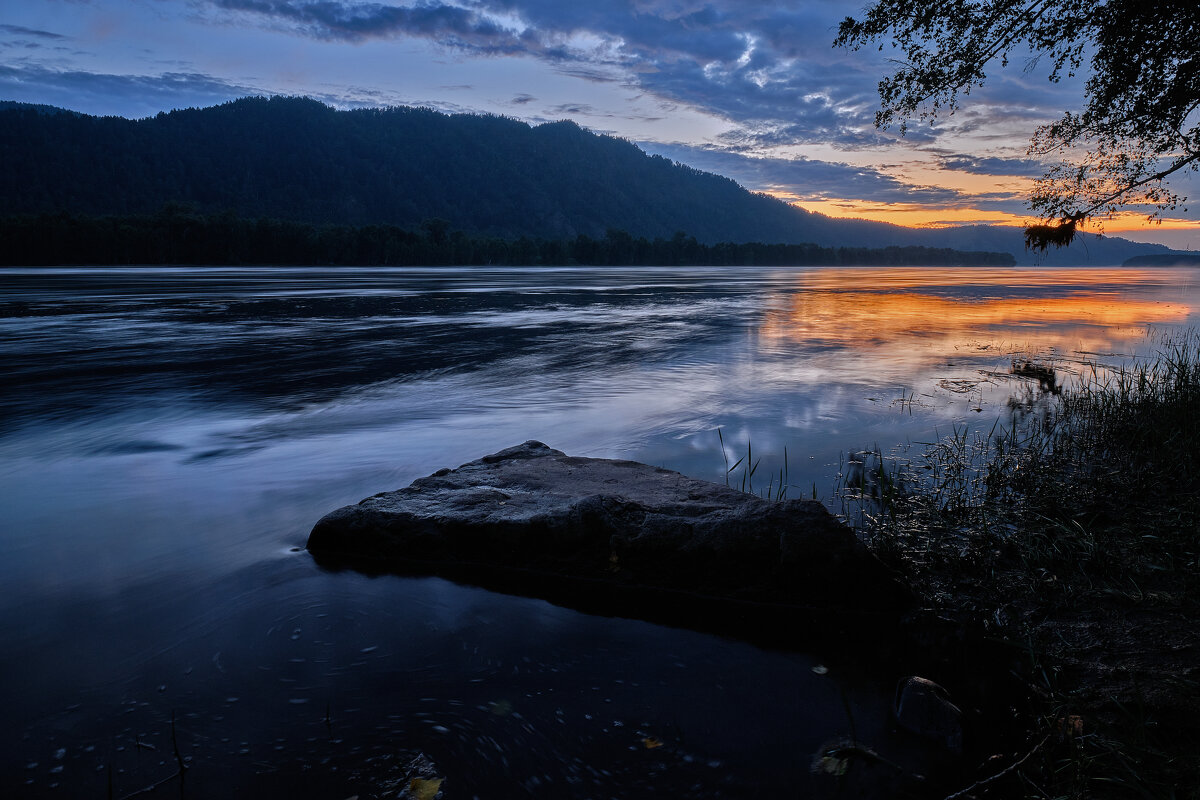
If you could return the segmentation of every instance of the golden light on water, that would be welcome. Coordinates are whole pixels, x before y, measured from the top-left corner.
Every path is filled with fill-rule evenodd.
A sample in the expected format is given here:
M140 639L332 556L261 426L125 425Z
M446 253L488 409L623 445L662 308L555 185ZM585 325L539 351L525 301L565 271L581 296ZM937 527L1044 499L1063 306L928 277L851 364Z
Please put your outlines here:
M1014 356L1052 353L1070 359L1125 352L1134 343L1144 339L1148 326L1186 323L1192 306L1121 289L1158 281L1154 271L1115 269L1079 270L864 269L815 271L795 277L804 289L782 293L765 312L757 332L763 346L775 350L798 348L814 352L855 352L874 376L916 374L955 366L956 356L970 357L977 366L980 358L995 357L998 368ZM1026 297L1013 296L1013 286L1039 289Z
M1159 270L1118 267L1071 268L1015 267L1011 268L895 267L842 268L807 270L796 274L797 287L805 289L868 289L874 291L928 288L1003 287L1008 292L1025 287L1036 289L1055 287L1073 287L1082 292L1095 292L1101 287L1112 289L1171 283L1177 280L1174 273Z

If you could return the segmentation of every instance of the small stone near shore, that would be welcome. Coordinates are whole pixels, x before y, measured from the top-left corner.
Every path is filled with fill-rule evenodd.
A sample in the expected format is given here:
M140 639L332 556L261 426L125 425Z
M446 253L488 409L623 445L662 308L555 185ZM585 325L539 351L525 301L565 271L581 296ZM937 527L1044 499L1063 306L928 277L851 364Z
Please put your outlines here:
M593 597L588 609L602 612L614 588L634 588L756 603L780 603L898 614L908 596L890 571L818 502L798 500L776 502L637 462L568 456L539 442L530 441L450 470L445 468L398 491L380 494L322 517L309 536L308 549L322 563L377 572L439 574L501 590L568 601Z

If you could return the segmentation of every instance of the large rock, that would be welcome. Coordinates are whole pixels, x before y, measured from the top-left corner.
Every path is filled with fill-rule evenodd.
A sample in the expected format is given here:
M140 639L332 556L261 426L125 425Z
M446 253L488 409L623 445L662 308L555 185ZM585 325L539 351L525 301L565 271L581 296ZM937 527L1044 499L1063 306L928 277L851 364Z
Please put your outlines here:
M383 493L334 511L317 522L307 547L324 565L354 567L372 572L434 573L511 592L544 597L595 612L627 613L639 603L668 601L675 615L710 613L713 601L849 609L895 616L905 595L888 570L817 501L774 502L671 471L629 461L571 457L532 440L451 470L443 469L398 491ZM637 616L662 617L661 607L632 612Z

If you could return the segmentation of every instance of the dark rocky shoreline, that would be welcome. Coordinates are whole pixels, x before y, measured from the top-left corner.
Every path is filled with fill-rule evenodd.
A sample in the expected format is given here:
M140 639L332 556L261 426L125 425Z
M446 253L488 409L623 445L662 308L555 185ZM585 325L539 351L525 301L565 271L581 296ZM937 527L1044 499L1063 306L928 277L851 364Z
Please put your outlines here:
M636 462L572 457L531 440L453 469L443 469L398 491L382 493L324 516L309 535L308 549L321 567L377 574L435 575L497 591L535 597L589 613L634 618L730 636L764 646L791 649L819 647L883 680L898 680L896 721L921 742L917 759L901 768L860 743L835 742L813 758L814 772L827 771L831 790L866 791L865 796L933 796L975 781L974 766L1012 737L1020 719L1021 685L1010 676L1020 656L1002 644L982 641L958 623L928 615L900 575L885 565L819 502L795 500L776 502ZM901 715L904 694L929 683L917 674L945 683L952 690L923 691L922 720L908 725Z

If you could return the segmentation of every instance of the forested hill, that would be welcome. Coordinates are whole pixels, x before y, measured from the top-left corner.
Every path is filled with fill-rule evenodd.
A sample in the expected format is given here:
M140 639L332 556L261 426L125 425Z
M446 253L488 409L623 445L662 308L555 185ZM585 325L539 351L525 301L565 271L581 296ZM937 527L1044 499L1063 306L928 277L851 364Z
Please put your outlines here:
M336 111L314 100L276 97L243 99L215 107L177 111L142 120L62 114L20 107L0 110L0 215L58 210L89 214L153 213L169 202L186 202L200 211L308 222L358 225L384 223L411 228L432 217L448 220L454 228L485 235L567 238L580 234L602 236L610 228L652 238L684 231L704 242L731 241L806 242L809 214L772 198L748 193L731 180L647 155L628 141L591 134L569 121L532 126L499 116L447 115L416 107Z
M611 229L650 239L670 239L679 231L707 245L719 242L811 243L825 247L916 246L1011 252L1021 264L1033 261L1015 228L916 230L874 222L830 219L748 191L731 180L646 153L628 141L590 133L568 121L535 126L496 116L452 115L408 107L338 111L308 98L246 98L210 108L180 110L141 120L59 113L49 107L0 102L0 216L64 212L94 216L152 214L171 204L185 203L199 213L331 225L389 225L416 230L426 220L441 219L472 236L566 240L577 236L602 237ZM1143 253L1165 252L1165 248L1113 240L1089 240L1045 259L1046 263L1116 263Z

